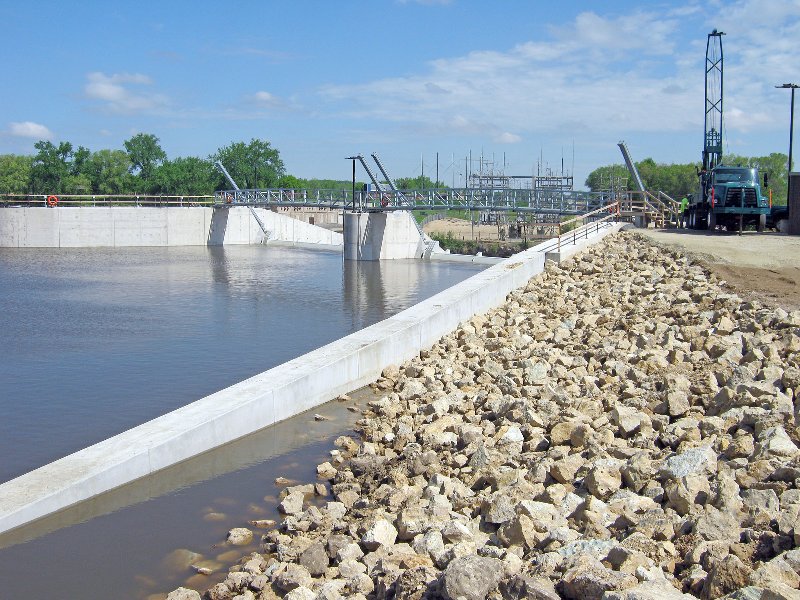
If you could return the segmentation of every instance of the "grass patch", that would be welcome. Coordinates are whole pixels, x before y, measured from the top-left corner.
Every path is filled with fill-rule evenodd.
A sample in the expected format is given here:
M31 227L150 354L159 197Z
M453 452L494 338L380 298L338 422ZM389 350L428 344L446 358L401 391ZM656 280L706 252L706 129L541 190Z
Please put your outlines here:
M513 242L499 241L468 240L457 238L449 231L443 234L439 233L430 234L430 237L438 242L442 248L456 254L475 255L480 251L484 256L499 257L508 257L514 254L530 247L530 243L526 241Z

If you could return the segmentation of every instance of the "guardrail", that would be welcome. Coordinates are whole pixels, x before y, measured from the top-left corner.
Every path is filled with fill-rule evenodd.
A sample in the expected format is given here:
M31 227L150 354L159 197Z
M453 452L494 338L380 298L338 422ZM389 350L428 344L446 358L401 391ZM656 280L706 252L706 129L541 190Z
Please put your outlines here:
M607 200L607 195L599 192L527 190L523 189L454 189L361 191L335 190L244 189L215 192L215 206L243 205L258 206L287 206L292 207L309 206L323 208L362 211L425 210L463 210L501 212L570 214L582 214L603 205Z
M72 207L93 206L104 206L178 207L201 206L213 206L215 198L209 195L148 195L142 194L118 195L17 195L8 194L0 196L0 207L45 207L68 206Z
M577 244L578 239L583 237L588 239L589 235L593 230L598 233L602 224L611 221L618 221L620 217L620 211L621 205L619 201L615 201L593 211L564 221L556 224L558 229L558 237L548 245L541 248L545 253L554 250L561 251L562 244L567 243L570 237L573 245ZM582 222L582 225L574 226L577 222ZM566 227L568 230L564 231Z

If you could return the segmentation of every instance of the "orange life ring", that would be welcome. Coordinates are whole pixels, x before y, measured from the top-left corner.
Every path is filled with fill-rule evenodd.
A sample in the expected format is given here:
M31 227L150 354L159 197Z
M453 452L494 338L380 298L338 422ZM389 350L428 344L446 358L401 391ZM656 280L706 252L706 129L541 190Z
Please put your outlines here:
M47 205L50 207L54 207L58 204L58 200L57 196L53 195L49 195L47 199Z

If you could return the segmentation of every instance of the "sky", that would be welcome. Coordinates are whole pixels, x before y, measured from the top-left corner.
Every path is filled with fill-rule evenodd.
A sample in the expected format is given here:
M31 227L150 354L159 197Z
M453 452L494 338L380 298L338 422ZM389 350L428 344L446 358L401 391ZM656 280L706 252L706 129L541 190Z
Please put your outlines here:
M790 92L774 85L800 82L800 0L717 0L668 2L497 0L319 0L211 2L205 0L156 2L25 2L0 0L6 57L0 68L0 153L33 154L36 140L66 141L93 149L117 149L136 132L156 134L168 156L207 156L231 142L263 139L279 150L288 173L303 178L350 179L350 155L378 153L392 177L436 176L448 185L463 186L468 157L472 155L472 170L493 168L511 175L568 171L579 189L595 167L622 162L616 142L625 140L634 159L684 163L701 160L704 117L705 36L713 29L724 31L724 152L754 156L789 151Z

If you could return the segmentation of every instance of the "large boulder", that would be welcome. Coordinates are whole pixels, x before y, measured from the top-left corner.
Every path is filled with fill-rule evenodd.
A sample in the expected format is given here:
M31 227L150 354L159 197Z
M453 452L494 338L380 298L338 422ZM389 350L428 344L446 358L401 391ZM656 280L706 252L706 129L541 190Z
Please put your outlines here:
M469 555L452 560L445 570L443 590L445 597L451 600L484 600L498 585L503 575L503 562L497 559L473 555Z
M376 550L382 546L387 547L393 545L397 539L398 533L397 529L388 521L384 519L378 519L367 529L361 539L362 544L369 550Z

